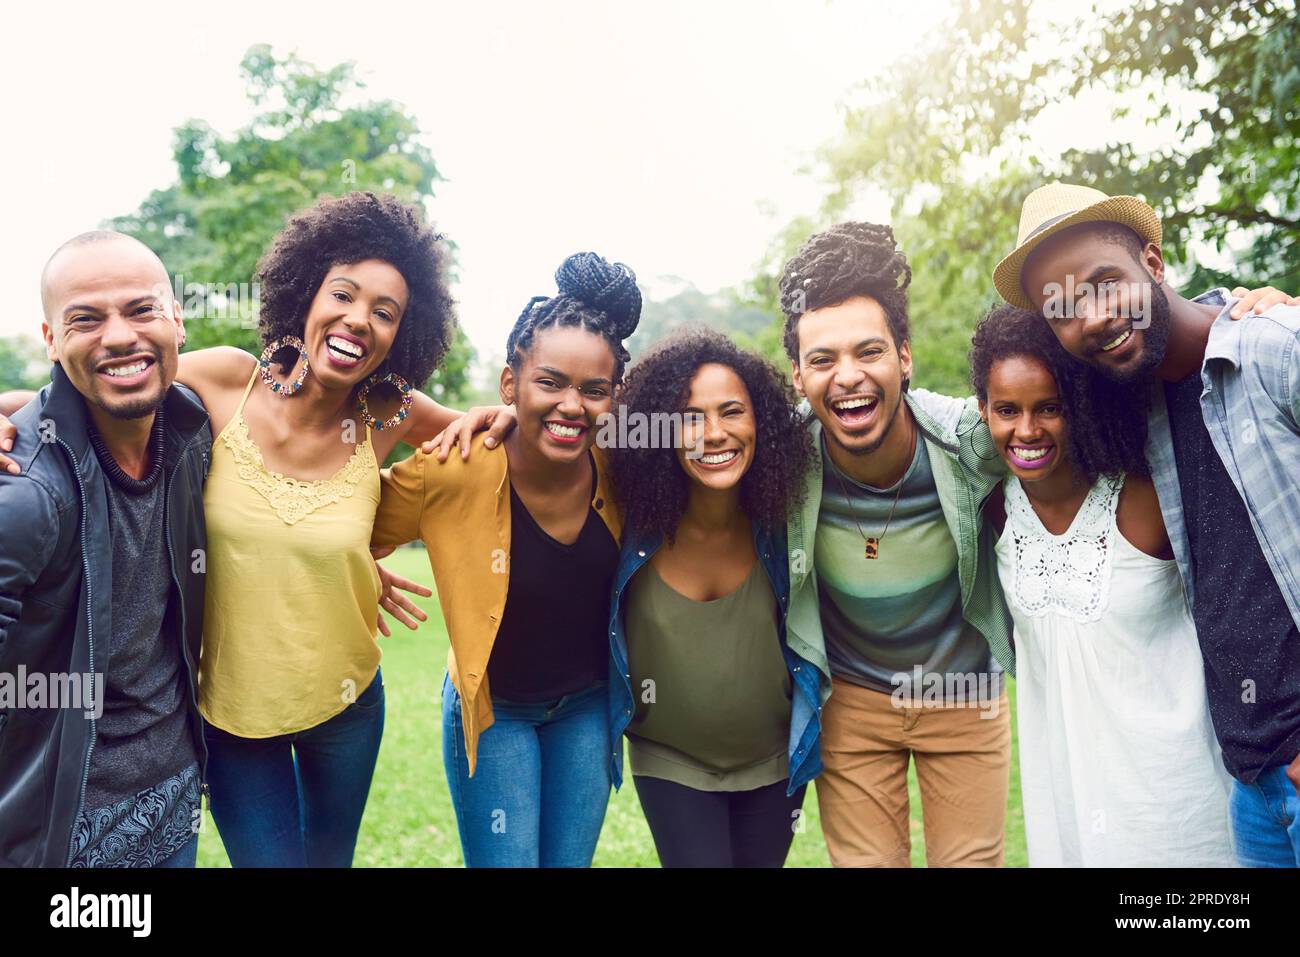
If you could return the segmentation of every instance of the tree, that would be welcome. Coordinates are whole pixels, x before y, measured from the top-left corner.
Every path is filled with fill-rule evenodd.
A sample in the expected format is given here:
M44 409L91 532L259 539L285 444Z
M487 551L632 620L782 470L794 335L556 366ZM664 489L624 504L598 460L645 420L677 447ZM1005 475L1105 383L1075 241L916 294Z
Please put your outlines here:
M29 337L16 336L7 338L0 338L0 392L15 390L37 390L49 381L50 364L41 343Z
M870 187L891 197L893 226L914 271L911 311L918 384L955 393L968 392L966 355L974 322L997 298L990 279L994 264L1014 246L1021 202L1034 187L1059 179L1145 197L1163 218L1165 255L1197 292L1209 285L1269 283L1300 290L1300 165L1300 33L1294 2L1251 0L1097 2L1088 13L1053 22L1027 0L958 0L931 45L857 88L847 108L843 132L819 154L829 187L823 207L778 235L747 295L776 316L775 284L781 264L808 234L848 215L854 201ZM1044 153L1033 146L1034 125L1047 110L1080 94L1104 93L1116 120L1133 115L1170 132L1165 147L1139 152L1105 125L1084 129L1075 142ZM1234 256L1231 276L1200 262L1197 254L1212 248Z
M267 44L250 47L240 66L254 114L250 123L229 137L221 137L203 120L190 119L175 129L172 143L178 182L150 194L134 212L111 221L114 228L139 238L157 252L172 272L187 315L187 350L227 343L257 353L255 265L291 214L323 196L362 190L391 193L408 202L422 202L433 196L433 184L441 178L429 149L420 142L418 123L393 101L358 101L363 86L350 62L322 71L292 55L278 59ZM475 351L459 329L448 357L424 389L443 402L458 400L466 390Z
M704 293L688 282L679 279L677 286L661 298L645 300L637 330L627 343L629 353L635 360L662 339L678 329L691 326L702 326L726 333L742 341L760 334L770 320L765 311L739 301L733 293L727 291L711 294Z

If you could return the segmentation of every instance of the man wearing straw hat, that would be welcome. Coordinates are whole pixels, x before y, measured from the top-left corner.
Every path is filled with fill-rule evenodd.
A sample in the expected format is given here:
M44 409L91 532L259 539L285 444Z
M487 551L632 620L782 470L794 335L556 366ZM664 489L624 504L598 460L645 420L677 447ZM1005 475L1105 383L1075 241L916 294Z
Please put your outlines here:
M1270 308L1257 320L1236 324L1229 318L1236 301L1221 289L1189 301L1168 284L1161 247L1161 224L1153 209L1135 196L1109 196L1091 188L1057 183L1036 190L1024 201L1016 249L995 268L994 282L1006 301L1042 313L1068 352L1118 381L1150 383L1147 456L1202 648L1211 714L1226 766L1234 779L1231 809L1236 853L1243 866L1300 866L1300 307L1300 299Z

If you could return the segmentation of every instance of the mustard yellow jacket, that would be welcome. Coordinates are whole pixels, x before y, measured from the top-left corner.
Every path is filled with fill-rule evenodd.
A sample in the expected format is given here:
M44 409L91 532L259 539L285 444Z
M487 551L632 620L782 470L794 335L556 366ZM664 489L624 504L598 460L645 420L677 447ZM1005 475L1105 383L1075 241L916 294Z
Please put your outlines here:
M426 547L450 641L447 670L460 696L469 772L475 772L478 738L494 721L487 675L488 662L507 600L511 541L511 515L507 456L503 448L486 449L481 432L473 441L468 462L453 451L444 464L420 452L382 472L381 503L375 519L372 543L376 547L397 545L420 539ZM603 452L593 447L598 482L592 504L617 542L621 539L622 521L613 498Z

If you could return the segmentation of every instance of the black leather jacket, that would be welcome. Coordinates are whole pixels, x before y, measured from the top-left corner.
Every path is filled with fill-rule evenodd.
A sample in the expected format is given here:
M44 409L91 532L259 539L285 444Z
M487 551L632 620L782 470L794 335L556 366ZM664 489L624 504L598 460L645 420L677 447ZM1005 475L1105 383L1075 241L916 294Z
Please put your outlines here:
M107 674L111 630L111 552L105 480L87 433L85 401L56 363L49 385L11 419L19 430L11 457L21 465L21 475L0 474L0 671L16 682L21 665L27 674ZM96 722L84 707L12 707L0 697L0 865L62 867L70 863L73 826L83 806ZM166 534L173 580L168 616L180 624L190 691L190 722L205 781L206 756L196 698L204 597L205 535L202 490L210 461L212 437L206 411L192 391L175 384L164 401L165 425Z

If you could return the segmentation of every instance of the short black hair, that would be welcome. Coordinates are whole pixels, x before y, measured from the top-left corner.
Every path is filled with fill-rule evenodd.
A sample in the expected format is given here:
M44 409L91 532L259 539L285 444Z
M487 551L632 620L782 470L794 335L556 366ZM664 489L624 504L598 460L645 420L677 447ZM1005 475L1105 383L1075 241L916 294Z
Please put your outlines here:
M1125 474L1151 475L1145 455L1147 428L1147 399L1141 386L1117 383L1066 353L1046 321L1037 312L1002 303L992 308L979 322L973 335L970 356L971 384L980 401L987 402L988 381L994 362L1024 356L1042 361L1057 383L1068 428L1067 454L1090 483L1102 475L1118 478Z
M879 303L884 311L896 347L910 339L907 293L912 274L903 253L897 248L892 227L862 222L850 222L833 226L809 238L785 267L779 282L780 305L785 317L783 339L786 352L792 361L798 362L798 322L803 313L823 307L838 305L856 296L868 297Z
M756 426L754 458L739 487L741 507L751 519L772 530L782 528L791 509L796 508L804 493L806 474L813 460L813 445L808 431L795 409L795 396L788 381L772 363L739 347L723 333L703 328L688 328L670 335L635 364L618 398L626 416L682 412L689 395L691 381L704 364L720 364L736 372L750 394ZM610 450L610 474L628 526L642 533L660 533L671 542L688 504L691 481L682 469L673 448L615 448Z
M623 263L613 263L593 252L580 252L567 257L555 273L558 294L552 297L538 296L532 298L517 318L507 339L506 363L517 372L524 352L529 350L538 331L551 326L576 326L601 336L610 346L616 361L614 381L619 382L630 356L623 343L638 327L642 306L642 295L636 283L635 273Z
M403 277L410 292L408 304L382 371L393 371L416 387L423 385L447 353L456 330L454 304L447 285L446 270L450 254L441 235L425 224L420 206L404 203L391 195L356 191L340 197L321 198L315 205L291 217L257 267L261 306L258 330L263 346L286 336L302 336L309 307L330 268L376 258L391 264Z

